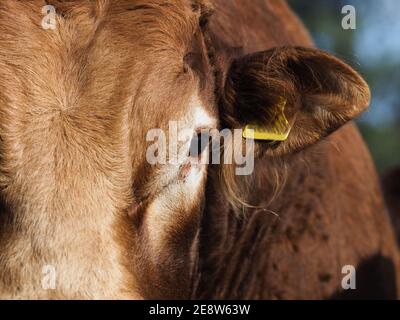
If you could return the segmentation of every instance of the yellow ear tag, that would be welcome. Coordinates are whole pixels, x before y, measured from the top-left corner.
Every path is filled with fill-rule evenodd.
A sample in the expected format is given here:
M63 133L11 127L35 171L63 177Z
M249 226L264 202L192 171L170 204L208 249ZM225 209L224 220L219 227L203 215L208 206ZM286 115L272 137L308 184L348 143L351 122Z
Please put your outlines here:
M288 137L291 130L291 127L284 113L284 109L287 102L283 97L276 107L276 115L274 120L269 125L265 126L261 126L253 124L246 125L243 132L243 137L247 139L261 140L272 141L285 141Z

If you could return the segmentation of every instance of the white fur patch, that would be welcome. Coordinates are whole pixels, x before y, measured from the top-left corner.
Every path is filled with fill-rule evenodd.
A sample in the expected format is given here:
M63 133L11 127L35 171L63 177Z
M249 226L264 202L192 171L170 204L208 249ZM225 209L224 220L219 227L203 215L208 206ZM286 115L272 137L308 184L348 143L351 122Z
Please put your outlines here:
M188 156L190 147L191 139L180 144L178 148L178 164L167 164L161 169L157 178L158 181L168 181L168 182L147 209L146 220L150 231L149 234L151 245L155 251L162 250L162 246L163 240L169 225L173 224L180 220L176 215L181 214L190 213L202 194L202 185L204 187L207 170L207 165L199 163L192 164L182 179L182 166L186 164L190 160ZM192 135L196 133L198 130L215 128L217 124L217 120L204 108L197 94L194 94L190 101L189 113L179 121L179 131L184 130ZM208 150L204 150L203 155L208 157Z

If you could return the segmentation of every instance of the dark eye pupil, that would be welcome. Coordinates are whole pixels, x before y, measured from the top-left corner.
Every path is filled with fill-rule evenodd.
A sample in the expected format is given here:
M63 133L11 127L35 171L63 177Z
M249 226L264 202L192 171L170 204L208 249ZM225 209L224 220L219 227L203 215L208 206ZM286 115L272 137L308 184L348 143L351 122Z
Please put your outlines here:
M201 155L207 147L209 142L209 134L195 133L191 141L190 149L189 152L189 156L192 157L196 158L201 156Z
M187 53L184 57L184 62L190 66L192 66L194 64L196 57L196 53L192 52Z

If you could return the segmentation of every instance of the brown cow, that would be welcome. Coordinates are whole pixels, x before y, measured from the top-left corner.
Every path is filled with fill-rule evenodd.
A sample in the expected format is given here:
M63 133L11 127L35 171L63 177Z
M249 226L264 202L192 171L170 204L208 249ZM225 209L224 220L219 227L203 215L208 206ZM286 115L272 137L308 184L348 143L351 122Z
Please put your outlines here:
M338 59L313 48L307 32L283 1L170 0L26 1L2 0L0 4L0 188L2 204L0 219L0 297L5 298L270 298L275 299L364 297L395 298L396 294L395 270L398 262L394 239L384 208L373 163L361 138L353 124L348 124L321 142L317 142L360 114L368 105L370 97L368 86L357 73ZM237 129L256 122L267 127L273 120L275 107L283 97L287 102L284 112L292 128L287 141L274 143L256 142L254 175L246 177L235 176L234 165L191 165L188 150L178 154L184 165L151 165L146 158L148 148L147 133L155 127L167 131L170 120L180 120L184 127L197 132L202 129ZM342 268L348 264L357 267L357 290L341 293ZM43 28L43 5L53 5L56 10L54 29ZM206 147L198 157L207 155Z
M385 199L390 213L397 237L398 244L400 245L400 167L396 167L385 174L383 178L383 187Z

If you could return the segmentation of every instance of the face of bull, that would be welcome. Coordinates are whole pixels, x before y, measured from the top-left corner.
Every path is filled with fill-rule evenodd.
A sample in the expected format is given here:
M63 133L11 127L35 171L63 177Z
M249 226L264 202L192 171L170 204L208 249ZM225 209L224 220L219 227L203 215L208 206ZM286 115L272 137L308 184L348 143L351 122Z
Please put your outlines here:
M193 264L195 260L195 246L206 185L207 165L190 163L192 141L176 142L177 163L152 164L148 161L149 131L156 128L168 134L171 121L176 121L178 130L189 129L196 135L202 128L239 129L250 123L270 124L274 115L272 110L283 96L287 101L285 115L292 128L288 139L272 148L262 143L256 143L255 156L276 157L303 149L355 117L367 107L369 100L368 86L352 69L330 55L314 49L296 48L279 48L244 56L229 57L226 52L213 52L213 41L204 29L209 9L202 4L181 0L169 1L100 1L95 5L49 1L57 10L56 30L45 30L39 26L43 18L39 2L1 1L0 8L0 180L2 206L0 232L0 297L88 297L93 298L187 296ZM47 271L55 271L55 289L48 290L42 283ZM196 157L204 157L209 150L201 147ZM178 294L172 287L181 288Z

